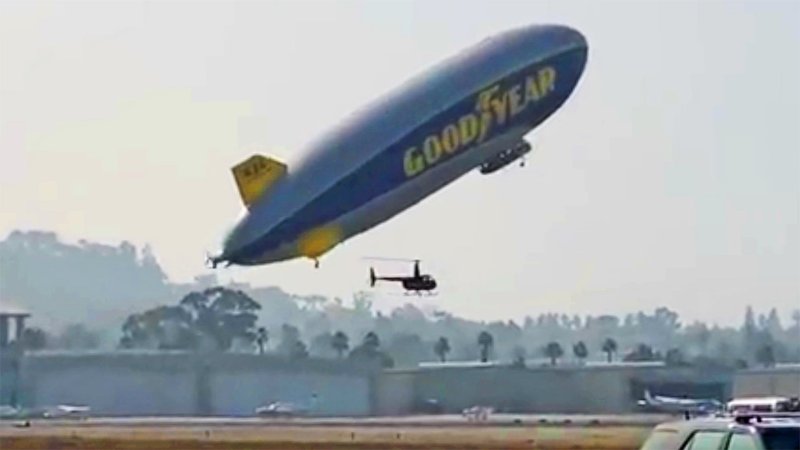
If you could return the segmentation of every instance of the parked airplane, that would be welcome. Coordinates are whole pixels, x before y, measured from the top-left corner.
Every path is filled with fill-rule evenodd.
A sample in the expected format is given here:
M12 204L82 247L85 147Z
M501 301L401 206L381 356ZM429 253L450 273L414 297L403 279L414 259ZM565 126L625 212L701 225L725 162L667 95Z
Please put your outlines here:
M90 406L67 405L63 404L61 405L57 405L53 407L46 407L42 415L45 418L84 418L88 417L90 410Z
M20 409L16 407L8 405L0 405L0 419L15 419L19 417L20 413Z
M317 398L316 394L312 394L310 401L305 405L292 402L276 401L257 408L255 410L256 415L264 417L290 417L307 415L315 409Z
M696 399L682 398L652 395L648 389L644 390L644 399L637 401L638 405L652 411L680 414L707 414L724 411L724 404L716 399Z
M29 408L22 408L6 405L0 405L0 419L28 419L75 418L83 419L88 417L90 410L89 406L63 405L48 406Z

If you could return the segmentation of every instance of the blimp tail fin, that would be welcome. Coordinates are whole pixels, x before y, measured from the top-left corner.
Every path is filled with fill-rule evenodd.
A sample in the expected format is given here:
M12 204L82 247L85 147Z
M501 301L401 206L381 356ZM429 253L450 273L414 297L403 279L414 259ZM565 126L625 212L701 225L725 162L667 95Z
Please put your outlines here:
M242 201L248 208L270 188L274 184L286 174L288 168L286 164L271 157L256 154L251 156L231 169L237 185Z

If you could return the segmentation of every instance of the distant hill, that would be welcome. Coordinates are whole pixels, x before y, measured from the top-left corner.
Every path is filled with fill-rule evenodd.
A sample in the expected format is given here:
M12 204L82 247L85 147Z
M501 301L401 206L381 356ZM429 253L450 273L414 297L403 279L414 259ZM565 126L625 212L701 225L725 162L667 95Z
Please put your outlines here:
M14 231L0 242L0 304L21 308L33 314L32 322L51 330L60 329L69 324L84 323L95 329L108 329L113 333L118 332L120 325L128 315L161 304L174 304L184 295L192 290L205 288L218 283L215 276L198 277L194 283L180 284L171 282L158 263L151 249L147 245L140 249L125 240L116 246L81 240L76 244L62 242L56 233L47 231ZM293 297L276 287L252 288L247 285L237 285L237 288L246 290L264 306L265 315L289 319L299 316L299 308Z

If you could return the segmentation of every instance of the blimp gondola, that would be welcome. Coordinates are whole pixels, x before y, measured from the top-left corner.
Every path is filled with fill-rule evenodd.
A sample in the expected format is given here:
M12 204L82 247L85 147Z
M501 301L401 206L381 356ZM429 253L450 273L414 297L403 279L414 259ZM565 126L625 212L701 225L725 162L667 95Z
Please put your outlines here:
M294 168L271 156L253 155L231 169L246 210L224 239L221 253L209 258L210 264L258 265L305 257L315 261L340 243L392 218L472 170L492 174L531 151L524 137L561 107L577 86L587 62L588 46L585 37L573 28L559 25L532 25L505 31L484 40L429 69L354 114L301 150L305 156Z

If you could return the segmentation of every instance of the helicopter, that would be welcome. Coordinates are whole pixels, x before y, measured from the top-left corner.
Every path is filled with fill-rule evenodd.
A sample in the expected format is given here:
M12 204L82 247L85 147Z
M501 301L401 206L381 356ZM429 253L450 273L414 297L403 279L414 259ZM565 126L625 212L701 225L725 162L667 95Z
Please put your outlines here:
M413 275L401 276L377 276L373 267L370 268L370 286L374 287L377 281L382 281L399 282L406 291L406 295L410 292L422 295L422 292L426 292L430 295L433 290L437 288L437 283L433 276L421 273L418 259L413 260L409 260L393 258L369 258L372 259L377 259L401 261L409 261L414 262Z

